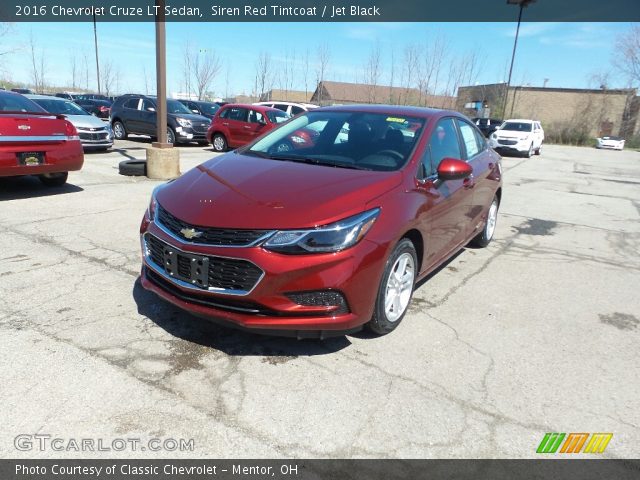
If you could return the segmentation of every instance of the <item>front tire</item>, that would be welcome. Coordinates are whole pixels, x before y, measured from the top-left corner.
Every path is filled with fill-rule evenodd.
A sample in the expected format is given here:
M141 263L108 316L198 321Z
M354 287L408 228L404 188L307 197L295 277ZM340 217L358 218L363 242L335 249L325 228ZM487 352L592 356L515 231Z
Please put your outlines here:
M367 329L379 335L385 335L397 328L407 312L412 296L418 269L417 256L415 248L412 242L405 238L398 243L387 260L377 295L373 317L366 325Z
M499 206L499 202L497 196L494 196L487 215L487 221L486 221L482 231L475 237L471 240L470 244L473 246L482 248L488 246L492 239L494 234L497 221L497 217Z
M64 185L67 181L68 177L68 172L64 172L60 173L55 173L45 174L39 175L39 179L45 186L52 187L56 187Z
M541 155L541 153L542 143L535 151L535 155L537 156Z
M124 140L126 139L128 135L125 127L123 123L119 121L115 121L112 126L114 137L118 140Z
M167 142L170 144L175 144L176 142L176 136L174 131L171 127L167 127Z
M533 142L532 142L528 150L525 155L527 158L531 158L533 154Z

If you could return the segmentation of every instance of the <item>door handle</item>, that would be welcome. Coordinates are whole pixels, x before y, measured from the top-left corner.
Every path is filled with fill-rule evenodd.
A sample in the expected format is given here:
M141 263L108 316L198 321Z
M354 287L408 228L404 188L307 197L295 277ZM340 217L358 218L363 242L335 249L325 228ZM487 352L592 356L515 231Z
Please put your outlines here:
M223 126L227 126L230 124L227 122L223 122L222 124Z
M250 129L253 127L249 126L244 126L245 129Z

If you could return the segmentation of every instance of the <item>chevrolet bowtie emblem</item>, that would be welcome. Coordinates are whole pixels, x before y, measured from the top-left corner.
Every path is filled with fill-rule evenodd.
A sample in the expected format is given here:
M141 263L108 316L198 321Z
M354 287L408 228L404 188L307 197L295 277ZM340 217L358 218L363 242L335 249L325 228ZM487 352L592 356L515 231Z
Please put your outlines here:
M202 236L203 232L195 230L194 228L184 228L180 230L180 232L183 237L189 240L194 238L198 238Z

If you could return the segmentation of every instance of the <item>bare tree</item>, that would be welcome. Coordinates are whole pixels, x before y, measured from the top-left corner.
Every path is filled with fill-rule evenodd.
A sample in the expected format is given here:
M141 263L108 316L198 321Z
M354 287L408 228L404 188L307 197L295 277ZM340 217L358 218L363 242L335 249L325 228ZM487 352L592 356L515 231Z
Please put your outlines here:
M634 25L627 32L622 34L617 38L615 51L615 55L613 60L614 66L627 76L630 82L638 87L640 84L640 26Z
M192 90L192 85L191 83L193 75L193 71L194 55L192 46L190 42L186 41L183 45L183 51L182 55L183 61L183 71L184 89L186 94L190 97Z
M73 90L76 90L78 86L79 78L80 71L79 70L78 60L77 56L75 52L71 52L70 58L71 78L71 85Z
M143 65L143 76L145 88L145 94L148 95L149 93L149 84L147 70L145 65Z
M5 37L9 37L12 32L12 23L0 22L0 39ZM16 49L5 46L0 45L0 57L7 55L16 51Z
M36 52L37 46L32 31L29 38L29 41L32 69L31 73L33 86L37 92L43 92L45 84L46 69L46 65L44 53L42 49L39 49L39 52Z
M229 98L230 97L230 93L229 89L230 85L231 69L231 62L227 61L225 77L225 100Z
M394 97L393 93L395 77L395 63L396 65L395 59L394 48L391 48L390 72L389 87L389 104L395 104L399 102Z
M377 98L377 92L382 69L381 60L381 49L379 41L378 41L372 46L365 68L365 82L368 86L368 99L369 103L375 103Z
M113 93L115 87L119 81L119 72L111 60L107 60L102 62L100 69L102 78L101 80L101 84L104 89L106 97Z
M221 68L221 64L219 59L215 52L207 50L201 50L200 55L196 56L194 64L194 73L198 98L198 100L203 100L213 81L218 74Z
M89 90L89 76L90 78L89 69L89 55L86 49L83 53L82 62L83 60L84 80L84 86L85 90Z
M308 48L307 48L302 58L302 76L304 84L305 90L305 99L308 99L309 95L309 90L308 83L309 79L310 61L310 52Z
M410 93L416 79L416 68L420 53L420 49L418 45L413 44L409 44L405 46L403 54L403 80L402 85L404 88L404 97L400 102L405 105L415 102L416 99L411 98Z
M322 89L320 89L320 82L323 82L326 78L329 66L329 63L331 55L330 50L327 44L322 44L318 46L317 53L316 78L319 91L319 97L317 100L321 106L323 101L322 95L323 95Z
M271 90L274 79L272 68L272 62L270 53L265 51L260 52L255 66L256 70L255 83L255 96L259 99L267 90Z

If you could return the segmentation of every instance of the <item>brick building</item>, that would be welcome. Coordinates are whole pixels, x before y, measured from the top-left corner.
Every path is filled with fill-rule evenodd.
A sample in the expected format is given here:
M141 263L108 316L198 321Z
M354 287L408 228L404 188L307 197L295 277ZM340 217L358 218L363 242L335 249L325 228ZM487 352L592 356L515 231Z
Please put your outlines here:
M487 106L492 118L531 118L541 121L546 131L553 135L562 132L576 131L592 137L602 135L620 135L627 138L639 133L638 112L640 108L640 102L636 89L584 89L513 86L509 87L506 108L506 114L502 114L506 84L505 83L460 87L458 91L456 109L472 117L479 116L477 109L464 107L470 103L479 102Z

